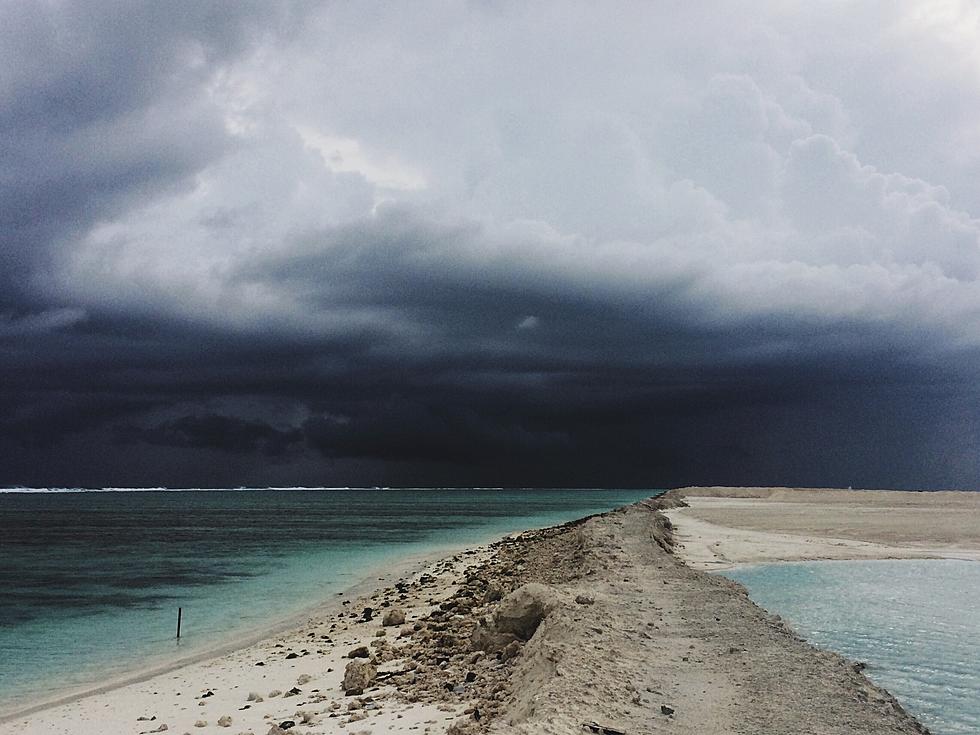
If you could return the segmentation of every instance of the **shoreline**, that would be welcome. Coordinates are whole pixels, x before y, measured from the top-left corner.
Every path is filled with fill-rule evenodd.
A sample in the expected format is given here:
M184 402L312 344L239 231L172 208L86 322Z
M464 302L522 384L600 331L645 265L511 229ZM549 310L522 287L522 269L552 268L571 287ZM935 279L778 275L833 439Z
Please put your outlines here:
M701 571L683 559L683 520L677 516L690 488L560 525L511 534L488 544L416 559L411 575L404 564L387 571L384 582L367 577L344 594L292 619L300 625L220 655L207 655L122 684L114 682L64 701L37 703L0 718L0 733L144 733L169 731L227 732L221 723L234 723L232 732L280 735L277 723L296 722L293 733L356 732L360 722L373 731L479 733L579 732L588 721L632 733L660 732L660 726L720 735L748 727L755 732L799 732L804 722L824 733L927 733L893 698L840 656L811 647L783 623L751 602L741 584ZM503 647L493 643L492 627L509 601L532 584L546 589L548 611L528 639L511 636ZM361 646L374 664L374 677L361 695L345 695L341 682L352 652ZM383 612L396 606L405 612L405 622L391 627L378 624ZM840 730L838 720L853 723Z
M72 688L25 708L16 709L0 708L0 726L43 710L69 704L84 698L106 693L155 678L192 665L220 658L299 629L313 616L332 614L343 608L343 599L362 597L373 591L380 585L397 577L416 574L418 570L455 552L466 550L468 546L451 546L437 549L428 554L416 554L391 568L387 564L374 567L358 582L285 617L256 628L231 635L228 639L192 653L155 663L147 668L134 669L105 683L93 686L88 684Z
M163 660L157 661L147 667L136 668L99 685L84 684L56 693L50 698L16 709L4 707L0 699L0 726L45 710L69 704L88 697L107 694L130 685L143 683L155 678L197 664L204 663L246 650L279 637L301 631L311 618L334 615L343 609L351 600L369 597L398 578L419 576L429 567L438 564L451 556L463 553L480 553L501 537L494 531L481 536L475 543L439 544L428 549L411 554L397 562L385 561L367 569L365 574L356 582L297 610L284 617L271 620L263 625L234 633L222 641L188 654L174 657L160 656ZM503 538L516 534L541 530L536 527L508 532Z

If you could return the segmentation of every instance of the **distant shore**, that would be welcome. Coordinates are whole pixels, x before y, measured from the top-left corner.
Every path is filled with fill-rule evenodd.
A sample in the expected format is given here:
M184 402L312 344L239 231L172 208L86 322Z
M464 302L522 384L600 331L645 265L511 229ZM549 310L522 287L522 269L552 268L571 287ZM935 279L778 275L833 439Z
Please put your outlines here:
M912 527L879 526L877 539L852 538L856 531L827 510L814 534L791 523L804 504L854 509L884 518L903 502L921 516L921 509L955 507L960 514L975 511L931 493L920 500L855 500L857 491L686 489L560 526L518 534L432 562L415 571L399 570L378 589L316 613L293 629L230 652L97 694L0 721L0 733L250 733L374 733L584 732L583 725L630 733L680 732L717 733L922 733L926 730L844 658L810 647L782 622L754 605L739 585L694 568L742 562L734 541L715 541L686 531L698 522L729 529L703 516L725 499L751 505L723 511L740 543L753 552L744 558L814 553L800 538L852 555L907 548L914 554L973 553L979 549L971 535L941 539L923 523L918 538L897 538ZM740 536L741 532L789 536L764 554ZM778 529L779 518L751 521L758 509L776 505L791 529Z
M980 560L980 492L934 492L816 489L700 487L672 490L669 495L679 507L666 511L674 526L678 552L685 561L700 569L724 569L743 564L786 561L935 558Z

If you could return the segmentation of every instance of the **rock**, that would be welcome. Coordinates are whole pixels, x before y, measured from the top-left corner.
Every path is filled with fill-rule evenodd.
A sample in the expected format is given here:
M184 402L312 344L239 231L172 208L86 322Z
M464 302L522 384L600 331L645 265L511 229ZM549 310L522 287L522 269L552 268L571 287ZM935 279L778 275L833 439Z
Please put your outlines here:
M253 702L263 702L264 698L258 693L253 691L248 694L246 701Z
M577 604L584 605L592 605L595 601L593 597L582 594L576 595L575 601Z
M347 655L347 657L352 659L359 658L367 658L371 655L368 646L360 646L351 650Z
M295 696L301 693L301 689L294 687L287 691L284 695L284 697L290 697Z
M278 696L282 694L281 690L273 690L268 693L268 698L273 698Z
M276 725L272 725L268 731L266 735L285 735L285 730Z
M382 621L382 625L386 627L399 625L403 625L406 621L406 614L401 608L391 608L385 612Z
M206 727L209 723L205 720L197 720L194 726L200 728Z
M297 685L303 685L309 683L313 678L308 674L301 674L296 681Z
M505 646L501 652L501 660L506 661L516 657L521 653L521 644L515 640Z
M221 727L230 727L232 723L232 719L231 716L226 715L218 718L217 724Z
M298 654L294 652L290 652L284 657L288 660L298 658Z
M361 694L374 680L377 674L377 669L370 661L356 660L352 660L347 665L342 685L344 692L348 695Z
M528 583L518 588L502 599L494 615L494 626L499 633L511 633L523 640L529 640L543 619L559 606L559 598L553 589L539 583Z
M369 622L373 617L374 610L370 607L365 607L362 612L361 620L364 622Z
M286 720L279 723L279 728L284 731L292 728L296 725L295 721L291 720Z
M484 603L500 601L504 595L504 591L500 585L491 582L487 587L483 597Z
M675 711L672 707L665 705L661 705L660 709L663 715L669 716L673 715Z
M157 733L164 732L168 730L168 726L166 723L161 723L156 729L149 731L152 733Z
M511 633L499 633L494 628L483 625L478 625L472 632L470 640L471 648L475 651L487 651L489 652L498 651L504 648L509 644L517 640L517 637Z

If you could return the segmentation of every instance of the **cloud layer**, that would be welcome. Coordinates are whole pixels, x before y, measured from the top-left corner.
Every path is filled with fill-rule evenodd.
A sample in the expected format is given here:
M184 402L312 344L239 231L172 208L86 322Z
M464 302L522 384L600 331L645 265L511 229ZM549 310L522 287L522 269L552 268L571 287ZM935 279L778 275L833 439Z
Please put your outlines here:
M841 1L789 12L783 3L626 4L616 14L586 5L435 3L425 6L282 4L144 6L8 3L0 11L0 64L0 233L0 484L671 484L707 482L975 487L980 481L976 392L980 318L980 194L973 185L980 163L980 57L971 7L958 1L854 3Z

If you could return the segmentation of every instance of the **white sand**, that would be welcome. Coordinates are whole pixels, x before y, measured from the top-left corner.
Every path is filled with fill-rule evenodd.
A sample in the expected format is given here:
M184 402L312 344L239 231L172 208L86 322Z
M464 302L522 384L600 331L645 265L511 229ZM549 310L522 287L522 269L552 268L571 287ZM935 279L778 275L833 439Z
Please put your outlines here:
M911 492L719 488L688 488L676 492L690 507L672 509L666 513L673 523L678 553L691 565L703 569L725 569L737 565L780 561L933 558L980 560L980 493L919 493Z
M71 695L65 703L37 707L37 702L24 702L21 712L0 716L0 735L118 735L154 732L164 724L168 733L250 733L265 735L272 725L291 719L297 723L296 733L355 733L365 730L390 733L443 732L459 708L399 702L389 697L390 688L381 687L365 693L375 701L366 708L348 711L349 702L359 698L345 697L340 687L350 649L376 641L383 611L378 605L379 593L333 605L289 631L242 648L154 675L135 675L132 683L102 687L107 690ZM408 580L432 572L437 582L423 591L412 591L401 605L411 620L429 611L428 597L450 594L455 573L462 563L440 560L426 564ZM378 616L370 623L359 623L349 616L360 613L366 605L375 607ZM488 552L482 548L454 557L471 561ZM295 686L301 694L268 696L275 691L286 693ZM247 701L253 691L263 698L262 702ZM385 639L397 635L398 628L387 628ZM410 559L401 568L420 567L418 562ZM220 718L231 717L231 726L218 725ZM304 712L309 713L311 722L300 726ZM304 675L310 680L298 683Z

